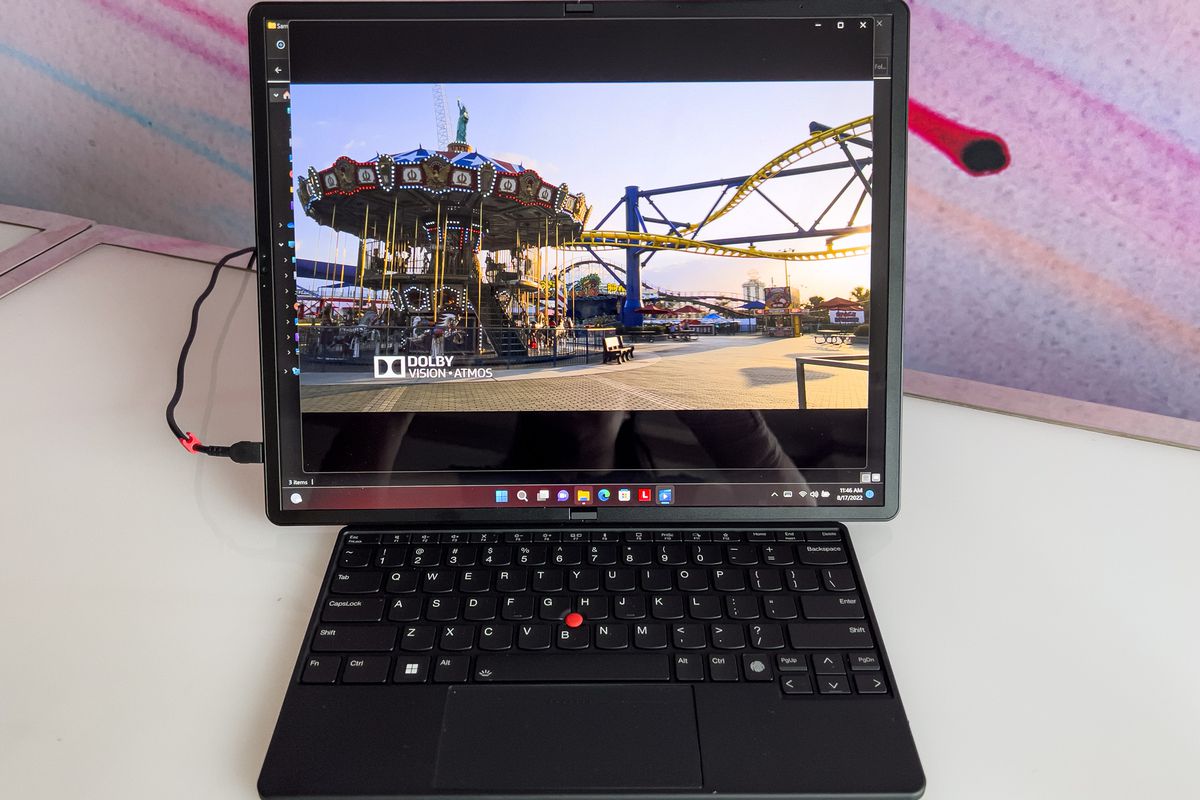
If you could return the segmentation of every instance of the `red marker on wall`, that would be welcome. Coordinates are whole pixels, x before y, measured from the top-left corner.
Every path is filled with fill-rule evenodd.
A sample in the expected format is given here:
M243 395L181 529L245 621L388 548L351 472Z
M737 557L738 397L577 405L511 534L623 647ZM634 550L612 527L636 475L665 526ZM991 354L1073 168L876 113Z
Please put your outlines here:
M909 101L909 127L912 132L942 152L963 171L972 176L984 176L998 173L1007 168L1010 162L1009 150L1004 140L996 134L966 126L947 117L914 100Z

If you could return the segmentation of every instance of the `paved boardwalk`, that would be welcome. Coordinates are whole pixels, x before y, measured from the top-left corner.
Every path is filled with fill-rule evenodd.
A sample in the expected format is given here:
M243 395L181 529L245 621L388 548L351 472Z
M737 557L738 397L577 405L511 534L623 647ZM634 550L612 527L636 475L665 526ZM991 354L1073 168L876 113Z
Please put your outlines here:
M798 408L795 357L865 354L865 346L816 345L810 337L777 340L748 335L729 337L706 337L691 343L669 342L637 345L636 357L625 365L598 364L514 370L496 370L492 379L424 383L376 381L369 376L349 376L337 373L305 373L302 377L302 411L473 411L747 409ZM806 392L809 408L860 408L866 406L867 378L866 371L808 366Z

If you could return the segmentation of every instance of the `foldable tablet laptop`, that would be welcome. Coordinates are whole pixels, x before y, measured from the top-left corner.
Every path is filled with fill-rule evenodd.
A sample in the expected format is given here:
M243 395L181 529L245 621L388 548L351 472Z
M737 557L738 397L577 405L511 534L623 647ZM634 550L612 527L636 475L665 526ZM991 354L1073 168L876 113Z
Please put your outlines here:
M906 116L907 8L895 0L260 4L250 14L268 517L279 524L343 524L258 782L266 797L915 797L925 780L844 521L891 518L898 509L901 277Z

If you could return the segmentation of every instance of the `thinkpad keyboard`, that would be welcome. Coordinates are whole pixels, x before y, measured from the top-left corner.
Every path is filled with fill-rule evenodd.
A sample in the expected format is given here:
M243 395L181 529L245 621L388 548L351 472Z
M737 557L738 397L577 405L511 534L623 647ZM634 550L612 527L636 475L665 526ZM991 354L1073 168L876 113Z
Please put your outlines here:
M786 696L888 695L890 691L842 531L822 528L805 530L367 532L344 532L298 679L304 684L547 683L570 682L698 682L771 684Z

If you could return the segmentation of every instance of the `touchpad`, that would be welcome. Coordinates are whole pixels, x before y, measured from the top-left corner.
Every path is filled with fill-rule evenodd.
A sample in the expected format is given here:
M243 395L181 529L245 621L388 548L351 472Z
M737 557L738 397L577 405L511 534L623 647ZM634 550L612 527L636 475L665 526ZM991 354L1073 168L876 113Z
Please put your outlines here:
M679 685L563 685L548 686L506 685L452 687L448 692L434 778L435 788L479 790L632 789L698 788L703 785L692 687Z

